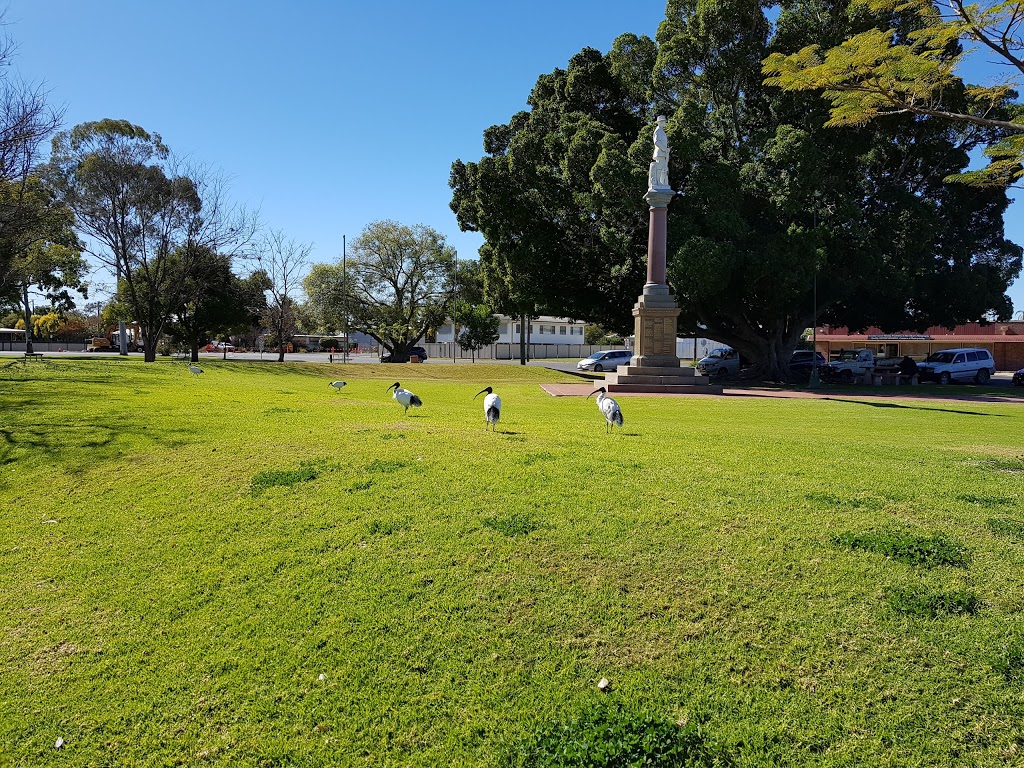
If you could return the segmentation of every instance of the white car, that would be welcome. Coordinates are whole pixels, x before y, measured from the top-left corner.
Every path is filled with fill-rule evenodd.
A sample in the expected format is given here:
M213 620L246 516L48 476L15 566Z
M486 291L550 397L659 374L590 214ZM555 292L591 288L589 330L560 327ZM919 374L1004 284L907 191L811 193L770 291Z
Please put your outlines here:
M577 364L577 370L591 370L596 372L613 371L620 365L628 365L631 359L633 354L631 350L611 350L609 351L597 352L584 359L580 360Z
M985 384L996 371L993 358L989 350L981 348L963 348L936 351L918 366L918 374L921 381L936 381L941 384L947 384L955 380L971 380L978 384Z

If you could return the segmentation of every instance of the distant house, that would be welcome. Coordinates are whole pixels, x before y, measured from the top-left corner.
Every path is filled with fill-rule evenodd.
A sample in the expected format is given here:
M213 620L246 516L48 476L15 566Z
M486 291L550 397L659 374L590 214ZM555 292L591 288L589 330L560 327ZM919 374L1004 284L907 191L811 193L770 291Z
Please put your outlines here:
M586 323L569 319L550 316L541 316L529 322L528 329L524 329L520 319L498 314L499 330L498 344L518 344L522 337L534 345L549 344L585 344ZM449 343L453 341L453 329L451 319L437 329L436 343Z

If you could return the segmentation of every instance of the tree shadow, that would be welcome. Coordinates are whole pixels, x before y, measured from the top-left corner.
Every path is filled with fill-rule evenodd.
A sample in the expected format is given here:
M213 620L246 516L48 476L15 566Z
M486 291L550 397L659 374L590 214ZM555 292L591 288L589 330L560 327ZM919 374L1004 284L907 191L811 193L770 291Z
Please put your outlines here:
M822 400L840 403L845 403L868 406L878 408L903 409L925 411L932 411L946 413L952 413L966 415L992 417L1007 417L1009 414L997 414L963 410L934 407L913 405L909 405L887 402L880 402L862 401L845 398L839 398L823 397Z

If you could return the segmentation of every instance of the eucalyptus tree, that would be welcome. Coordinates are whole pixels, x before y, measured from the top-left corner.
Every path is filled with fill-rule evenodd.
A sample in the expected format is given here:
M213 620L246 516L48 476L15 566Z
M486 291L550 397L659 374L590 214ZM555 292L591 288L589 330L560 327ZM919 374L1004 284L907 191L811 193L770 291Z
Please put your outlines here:
M173 157L159 135L123 120L106 119L79 125L54 137L51 160L43 172L60 199L75 213L78 228L84 236L88 252L117 275L119 295L142 330L146 362L155 360L157 345L173 313L181 303L191 270L206 248L229 256L236 253L251 240L256 228L255 217L227 202L223 179L205 169L186 166Z

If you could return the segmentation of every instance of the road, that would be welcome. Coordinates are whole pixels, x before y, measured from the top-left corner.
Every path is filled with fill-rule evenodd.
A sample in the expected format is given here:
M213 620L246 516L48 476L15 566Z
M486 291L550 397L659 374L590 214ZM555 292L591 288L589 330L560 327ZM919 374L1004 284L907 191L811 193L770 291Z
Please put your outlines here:
M78 357L96 358L117 357L117 352L104 352L84 353L80 351L43 351L45 358L56 359ZM230 361L239 361L243 360L273 362L278 358L275 352L234 352L227 354L226 359ZM547 368L577 374L576 362L552 361L537 359L529 361L527 365ZM286 355L286 362L304 362L327 363L332 362L331 357L328 353L295 353ZM1013 371L998 371L989 382L989 386L1000 387L1008 387L1012 385ZM379 356L369 354L349 354L349 362L358 364L379 363ZM479 364L519 365L519 359L513 360L478 360ZM431 365L451 365L454 361L450 358L430 358L424 363ZM200 352L200 360L215 360L224 359L223 353ZM21 358L23 353L0 351L0 358ZM453 364L470 365L474 364L471 360L459 358ZM341 355L337 354L333 356L333 363L342 363ZM134 359L139 359L143 356L138 353L133 353L129 356Z

